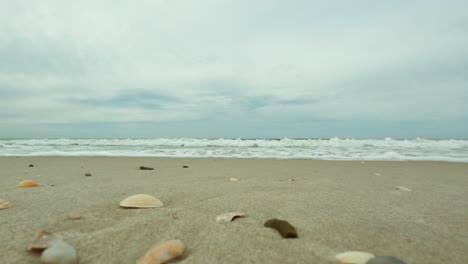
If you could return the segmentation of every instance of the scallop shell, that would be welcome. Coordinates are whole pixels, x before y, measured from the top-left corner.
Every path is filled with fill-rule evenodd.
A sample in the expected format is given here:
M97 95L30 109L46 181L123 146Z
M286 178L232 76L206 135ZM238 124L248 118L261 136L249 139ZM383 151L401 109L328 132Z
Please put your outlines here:
M32 180L24 180L22 181L17 184L17 187L37 187L38 185L39 184Z
M5 200L0 199L0 209L6 209L10 207L11 207L11 203Z
M42 251L48 248L54 240L58 239L58 236L55 235L45 230L40 230L42 231L37 232L34 237L28 249L28 250L37 251Z
M119 203L121 207L136 208L147 208L162 207L163 203L158 199L150 195L146 194L139 194L128 197Z
M230 213L225 213L217 216L216 219L217 222L230 222L237 218L244 217L246 216L246 214L241 212L228 212Z
M336 255L335 257L340 263L347 264L365 264L370 259L374 257L374 255L370 253L357 251L348 251Z
M144 256L137 260L136 264L159 264L166 263L170 261L183 255L185 249L185 245L179 240L170 240L165 242L157 244L149 249Z

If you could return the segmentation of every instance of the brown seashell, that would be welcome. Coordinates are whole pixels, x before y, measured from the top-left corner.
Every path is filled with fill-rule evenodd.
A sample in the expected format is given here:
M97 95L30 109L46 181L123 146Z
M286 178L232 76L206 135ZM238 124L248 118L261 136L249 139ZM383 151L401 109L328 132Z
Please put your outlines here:
M157 244L149 249L144 256L137 260L136 264L159 264L166 263L170 261L183 255L185 249L185 245L179 240L170 240L165 242Z
M37 232L34 237L28 249L28 250L33 251L42 251L48 248L54 240L58 239L59 238L55 235L45 230L40 230L42 231Z
M5 200L0 199L0 209L6 209L10 207L11 207L11 203Z
M267 227L272 228L277 230L283 238L297 238L298 236L296 231L294 227L288 222L284 220L274 219L270 219L264 223L264 226Z
M247 214L240 212L228 212L230 213L225 213L217 216L216 219L217 222L231 222L235 219L238 218L247 216L245 215Z
M17 187L37 187L38 185L39 184L32 180L24 180L22 181L17 184Z
M158 199L150 195L146 194L139 194L128 197L122 201L118 204L122 207L135 208L149 208L162 207L163 203Z
M336 255L335 257L340 263L347 264L366 264L370 259L374 257L374 255L370 253L357 251L348 251Z

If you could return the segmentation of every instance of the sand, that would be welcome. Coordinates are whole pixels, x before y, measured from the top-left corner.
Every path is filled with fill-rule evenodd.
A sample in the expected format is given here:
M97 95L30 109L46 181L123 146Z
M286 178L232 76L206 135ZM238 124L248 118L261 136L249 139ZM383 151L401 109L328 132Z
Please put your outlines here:
M80 258L80 263L134 263L153 244L171 239L180 239L186 244L187 252L178 263L331 263L336 253L352 250L366 251L378 255L393 255L409 263L439 263L468 264L468 163L428 162L384 162L248 159L111 158L100 157L0 157L0 198L12 202L12 208L0 210L0 263L39 263L39 255L25 251L35 232L44 229L62 234L65 240L75 248ZM151 194L165 203L164 207L151 209L123 209L118 206L119 202L128 196L140 193ZM270 217L289 221L297 230L299 239L284 239L274 230L262 226ZM248 216L229 223L216 223L216 215L231 211L245 212ZM15 184L24 179L36 180L41 186L33 188L17 188ZM66 217L71 211L80 213L81 219L71 220ZM144 171L137 169L142 165L156 168ZM410 190L397 190L396 186L406 187ZM88 171L92 176L84 176Z

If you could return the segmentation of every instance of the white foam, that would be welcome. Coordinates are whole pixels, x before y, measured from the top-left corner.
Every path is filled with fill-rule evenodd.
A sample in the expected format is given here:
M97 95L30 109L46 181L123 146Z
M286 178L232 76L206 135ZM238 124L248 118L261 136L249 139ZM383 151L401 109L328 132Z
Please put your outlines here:
M337 138L327 139L211 139L180 138L174 139L160 138L158 139L41 139L19 140L0 140L0 156L131 156L164 157L207 157L262 158L300 159L353 160L422 160L445 161L468 162L468 140L431 140L418 138L414 139L398 140L389 138L381 139L341 139Z

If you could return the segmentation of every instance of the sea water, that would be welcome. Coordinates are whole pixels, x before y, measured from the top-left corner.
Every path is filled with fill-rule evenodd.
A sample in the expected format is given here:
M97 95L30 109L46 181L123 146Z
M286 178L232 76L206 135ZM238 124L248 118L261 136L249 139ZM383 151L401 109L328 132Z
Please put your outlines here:
M418 160L468 162L468 140L433 140L417 138L400 140L388 138L382 139L341 139L337 138L325 139L220 139L174 138L175 139L159 138L157 139L30 139L0 140L0 156L126 156L149 157L213 157L236 158L263 158L296 159L345 160Z

